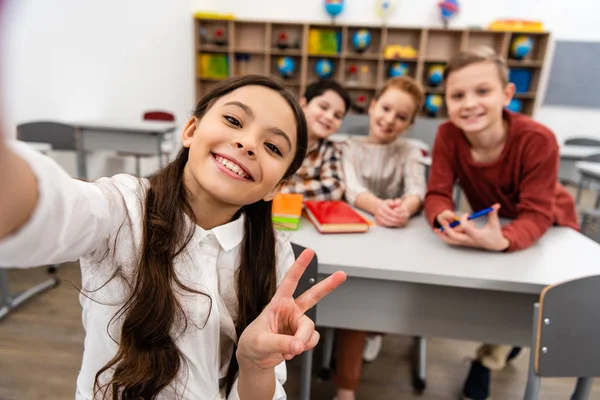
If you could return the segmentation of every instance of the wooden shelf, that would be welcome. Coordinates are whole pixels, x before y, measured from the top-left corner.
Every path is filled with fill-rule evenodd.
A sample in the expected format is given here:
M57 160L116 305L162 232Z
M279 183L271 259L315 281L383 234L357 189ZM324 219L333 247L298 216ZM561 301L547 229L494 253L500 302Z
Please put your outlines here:
M378 89L378 85L374 84L356 84L346 83L345 88L349 90L376 90Z
M214 82L218 82L223 80L227 78L209 78L198 76L197 79L199 81Z
M215 45L206 45L204 44L198 47L198 52L222 53L228 53L229 51L229 46L227 45L221 45L223 46Z
M536 108L542 71L547 62L546 57L550 36L548 32L526 33L477 29L409 27L354 24L340 24L297 22L237 20L215 20L198 18L194 23L197 74L200 75L200 53L227 55L227 66L230 76L236 76L253 73L277 77L298 97L305 91L306 86L319 78L315 70L316 61L322 58L332 61L334 69L332 77L350 89L353 99L371 99L377 89L382 88L389 76L391 65L396 62L407 63L408 75L422 83L427 94L444 94L443 87L428 87L427 74L430 66L436 64L446 64L457 52L481 46L491 46L507 63L513 74L519 74L513 69L527 69L531 71L529 86L522 88L528 92L514 94L523 102L523 112L531 115ZM334 31L336 36L329 36L329 40L337 40L337 54L314 53L308 50L320 50L311 39L311 32L316 29ZM511 45L519 35L527 35L533 40L533 51L523 61L512 58ZM291 78L283 79L277 70L277 59L284 56L292 57L296 65ZM361 54L355 50L353 35L361 29L370 30L371 38L369 46ZM219 80L197 77L196 94L198 99ZM415 56L386 58L386 48L393 54L406 54ZM227 45L215 45L214 40L217 36L226 41ZM352 66L356 67L356 76L349 75L355 70ZM239 57L242 53L249 57ZM441 110L439 116L446 112Z
M251 49L237 48L233 50L234 53L239 54L262 55L267 53L265 49Z
M536 96L536 92L523 92L521 93L515 93L514 98L521 99L534 99Z
M282 56L302 56L302 51L298 49L290 49L282 50L278 48L273 48L269 51L271 55Z
M444 87L435 87L425 86L424 89L426 93L439 94L444 94L445 92L443 88Z
M543 61L531 60L522 60L508 59L506 64L510 67L514 67L533 68L540 68L544 65Z
M343 53L340 57L345 58L348 60L354 60L358 61L365 60L379 60L382 56L378 54L367 53L363 53L347 52L348 53Z

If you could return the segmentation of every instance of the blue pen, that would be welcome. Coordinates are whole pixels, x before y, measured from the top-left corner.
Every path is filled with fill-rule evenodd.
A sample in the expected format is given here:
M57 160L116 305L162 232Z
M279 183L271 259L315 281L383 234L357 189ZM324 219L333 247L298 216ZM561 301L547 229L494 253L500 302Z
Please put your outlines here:
M468 220L472 220L485 215L489 214L494 209L493 207L489 207L489 208L484 209L471 214L468 218ZM454 228L460 224L460 221L456 220L458 221L454 221L449 224L450 228ZM440 231L443 232L444 228L442 228L444 227L440 228Z

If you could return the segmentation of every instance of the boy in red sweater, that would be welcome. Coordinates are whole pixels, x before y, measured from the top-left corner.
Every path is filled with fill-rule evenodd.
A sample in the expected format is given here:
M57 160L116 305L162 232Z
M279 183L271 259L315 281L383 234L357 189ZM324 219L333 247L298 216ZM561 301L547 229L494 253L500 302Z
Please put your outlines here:
M515 251L529 247L553 225L561 225L579 229L573 197L558 183L559 149L554 134L547 128L524 115L512 113L505 110L512 98L516 87L508 81L508 72L505 62L490 49L483 47L458 54L448 63L444 72L446 104L450 120L439 127L434 146L427 193L424 206L427 219L433 226L438 237L450 245L480 248L491 251ZM484 345L477 351L477 359L473 362L463 390L464 399L483 400L489 398L490 369L501 369L520 349L508 346ZM456 219L452 197L453 185L457 179L474 212L494 205L486 226L478 228L463 215L459 226L450 229L449 223ZM514 220L502 227L498 216Z

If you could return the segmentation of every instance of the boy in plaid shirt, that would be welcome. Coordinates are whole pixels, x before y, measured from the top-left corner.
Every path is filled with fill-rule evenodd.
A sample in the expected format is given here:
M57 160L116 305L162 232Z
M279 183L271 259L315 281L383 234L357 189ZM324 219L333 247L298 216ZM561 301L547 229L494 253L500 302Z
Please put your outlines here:
M294 176L290 177L282 188L281 193L302 193L306 200L342 200L344 195L344 180L341 156L341 152L335 143L326 139L338 130L342 121L349 109L351 102L349 94L340 84L333 80L320 80L308 86L303 97L300 102L307 120L308 134L308 145L307 154L303 164Z

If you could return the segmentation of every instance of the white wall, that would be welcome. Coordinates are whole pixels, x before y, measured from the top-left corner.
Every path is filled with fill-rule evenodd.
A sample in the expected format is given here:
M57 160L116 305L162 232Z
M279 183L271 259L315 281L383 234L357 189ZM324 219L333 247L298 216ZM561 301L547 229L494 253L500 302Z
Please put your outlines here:
M185 121L194 105L195 94L192 13L197 10L233 13L237 18L306 21L329 21L323 9L323 0L284 1L280 0L254 0L250 3L238 0L9 0L10 11L6 17L10 29L0 34L7 51L1 57L5 87L2 94L6 105L5 124L13 136L15 123L35 119L137 119L145 109L164 108L175 113L179 122ZM501 1L461 0L461 12L451 24L455 26L485 25L497 18L535 18L543 20L555 39L600 40L600 28L596 14L583 8L597 5L593 0L509 0ZM587 135L600 138L600 114L595 110L541 107L535 116L553 128L560 140L573 135ZM389 21L390 25L441 26L436 7L438 0L399 0L396 12ZM379 23L374 0L347 0L345 12L338 19L345 23ZM104 156L93 157L89 169L91 178L134 168L130 160L126 166ZM67 169L74 172L73 158L63 160Z
M504 18L543 20L546 29L552 32L553 39L566 40L600 41L600 26L596 12L590 11L598 3L593 0L505 0L501 1L483 0L460 0L461 9L456 18L451 21L451 26L459 27L474 26L486 26L494 20ZM326 22L330 20L323 7L324 0L312 0L292 1L272 0L252 1L252 7L245 6L248 2L241 0L223 0L210 4L197 0L193 0L194 10L208 10L234 14L237 18L246 19L303 21L319 21ZM571 136L588 136L600 138L600 110L543 106L536 111L535 118L553 128L560 142ZM389 25L414 26L442 26L437 7L438 0L398 0L395 12L388 21ZM340 23L377 24L382 21L376 12L376 0L346 0L345 10L337 19ZM543 75L541 85L542 95L549 69ZM548 61L550 65L553 56L551 47Z
M190 0L12 0L6 17L9 27L5 37L6 53L2 57L5 82L6 124L13 136L15 123L34 119L75 120L139 120L145 109L164 109L173 112L180 124L184 123L194 106L195 95L192 5ZM104 156L91 157L89 169L90 178L118 172L124 168L133 171L132 159L126 166ZM66 169L73 173L74 160L62 158Z

